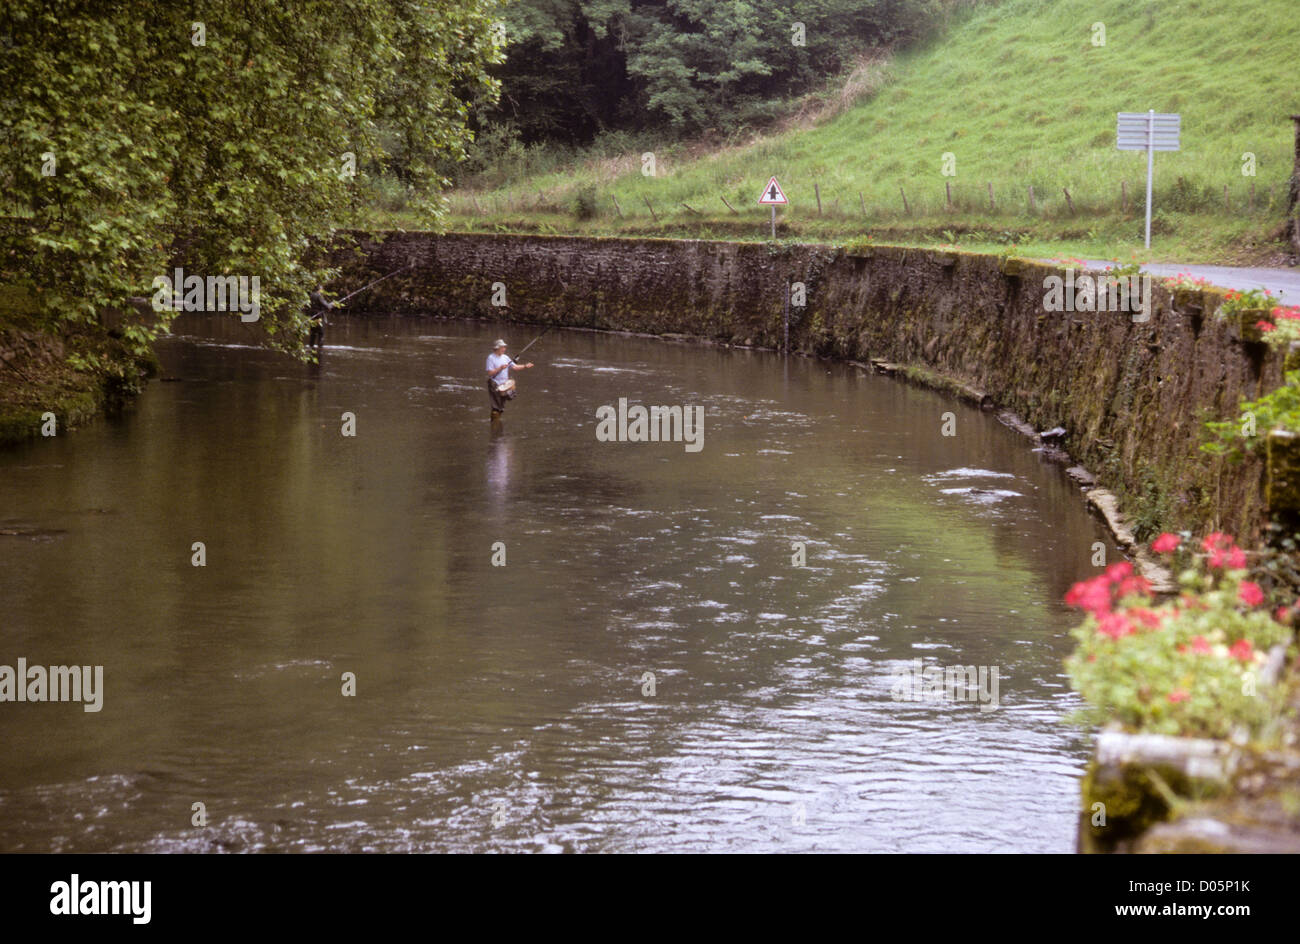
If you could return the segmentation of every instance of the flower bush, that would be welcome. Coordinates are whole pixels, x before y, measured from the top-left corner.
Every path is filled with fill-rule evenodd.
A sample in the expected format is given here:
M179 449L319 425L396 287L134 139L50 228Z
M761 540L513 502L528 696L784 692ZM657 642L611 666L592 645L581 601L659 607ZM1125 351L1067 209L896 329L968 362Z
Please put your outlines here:
M1271 291L1262 288L1242 291L1230 290L1224 294L1225 301L1218 309L1217 314L1221 319L1241 310L1249 310L1253 311L1273 308L1275 303Z
M1260 331L1264 341L1274 348L1286 348L1291 341L1300 340L1300 306L1273 306L1270 312L1272 320L1262 319L1256 322L1256 326Z
M1179 273L1174 276L1165 278L1161 281L1169 288L1175 290L1184 290L1197 291L1214 287L1212 282L1208 278L1193 276L1189 273Z
M1186 565L1178 577L1183 591L1176 597L1157 602L1144 579L1135 575L1129 562L1111 565L1102 575L1074 584L1065 601L1088 615L1071 633L1080 645L1065 662L1074 686L1090 705L1089 720L1116 719L1127 729L1189 736L1228 737L1238 732L1256 733L1275 712L1277 693L1258 683L1258 671L1271 647L1292 637L1290 608L1269 613L1261 587L1246 579L1246 556L1229 535L1214 532L1200 543L1200 554L1193 554L1179 535L1163 534L1151 545L1154 552L1173 556L1174 563Z
M1104 270L1107 275L1114 277L1122 277L1135 276L1141 274L1141 263L1134 259L1126 263L1122 263L1116 258L1111 260L1110 264L1106 266Z

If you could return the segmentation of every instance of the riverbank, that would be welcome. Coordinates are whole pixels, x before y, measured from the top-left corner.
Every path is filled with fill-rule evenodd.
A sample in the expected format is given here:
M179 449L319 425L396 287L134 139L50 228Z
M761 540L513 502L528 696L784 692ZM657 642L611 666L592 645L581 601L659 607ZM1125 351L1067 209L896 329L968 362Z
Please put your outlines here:
M131 356L110 330L96 325L51 332L34 319L7 314L0 318L0 447L43 435L59 435L121 408L143 389L144 382L156 373L157 358Z

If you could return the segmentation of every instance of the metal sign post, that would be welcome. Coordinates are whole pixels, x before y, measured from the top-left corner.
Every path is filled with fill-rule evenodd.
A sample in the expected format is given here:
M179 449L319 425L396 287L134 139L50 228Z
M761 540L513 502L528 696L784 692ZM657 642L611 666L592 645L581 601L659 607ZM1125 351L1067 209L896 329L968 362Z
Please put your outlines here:
M1179 114L1159 114L1150 109L1147 113L1117 113L1117 150L1146 150L1148 159L1146 196L1145 247L1150 249L1150 238L1152 207L1153 169L1153 156L1155 151L1178 151L1180 144L1180 130L1181 119Z

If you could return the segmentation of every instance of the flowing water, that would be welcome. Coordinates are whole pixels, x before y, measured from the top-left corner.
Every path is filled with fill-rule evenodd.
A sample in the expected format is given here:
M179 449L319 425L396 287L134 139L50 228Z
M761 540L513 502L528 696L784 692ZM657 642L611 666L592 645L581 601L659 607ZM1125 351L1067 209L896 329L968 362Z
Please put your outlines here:
M1059 601L1072 581L1091 574L1095 541L1117 554L1067 478L994 418L939 395L842 364L588 332L552 331L526 356L536 361L499 426L490 424L482 363L500 326L426 320L356 320L332 326L321 367L299 365L256 347L251 326L185 315L180 336L161 344L165 373L123 417L0 453L0 664L104 666L101 711L70 703L0 702L0 851L1072 851L1086 738L1059 719L1078 705L1062 672L1073 616ZM703 445L597 441L597 408L628 403L704 407ZM927 700L904 697L897 671L920 665L985 667L986 690ZM355 415L355 437L342 436L343 413ZM521 327L509 333L516 350L532 333Z

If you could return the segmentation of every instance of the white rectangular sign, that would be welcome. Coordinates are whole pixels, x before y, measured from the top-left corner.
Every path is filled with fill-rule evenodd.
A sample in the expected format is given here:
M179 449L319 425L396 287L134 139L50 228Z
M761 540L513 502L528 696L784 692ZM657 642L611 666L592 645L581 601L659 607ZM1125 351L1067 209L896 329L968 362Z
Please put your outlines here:
M1117 148L1121 150L1147 150L1149 143L1152 150L1159 151L1179 151L1181 118L1179 114L1143 113L1118 113L1117 132Z

